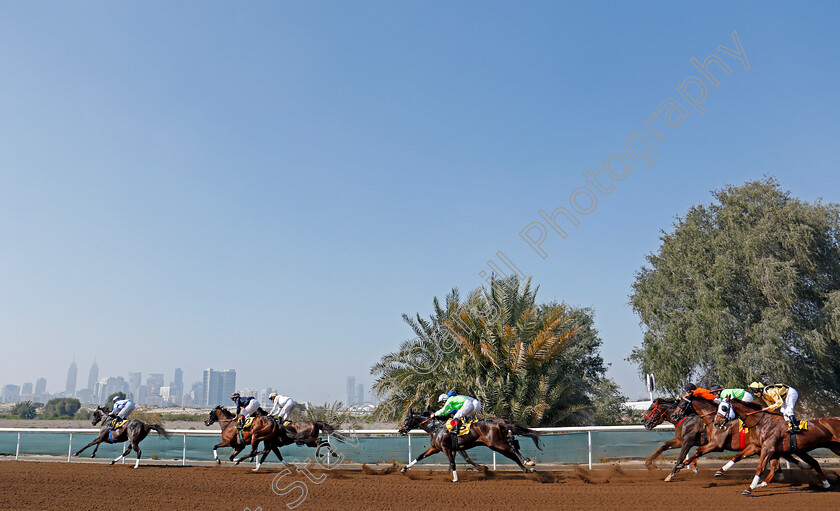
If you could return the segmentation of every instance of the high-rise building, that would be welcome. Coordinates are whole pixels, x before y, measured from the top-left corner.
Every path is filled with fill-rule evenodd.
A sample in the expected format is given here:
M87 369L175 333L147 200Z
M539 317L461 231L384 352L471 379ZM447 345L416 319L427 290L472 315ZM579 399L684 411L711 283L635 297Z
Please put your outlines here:
M203 384L204 398L201 403L205 406L210 406L227 403L231 394L235 391L236 385L236 373L234 369L230 369L223 371L216 371L211 368L207 368L204 372Z
M196 382L191 385L189 393L191 405L198 406L205 406L206 404L205 399L204 382Z
M142 383L142 372L128 372L129 379L128 380L129 385L130 393L137 404L142 404L145 402L139 400L138 390Z
M34 390L35 398L36 401L42 401L41 397L43 397L46 393L46 379L40 376L36 382Z
M177 405L181 404L184 392L183 381L183 372L181 368L176 368L174 372L174 377L173 382L170 383L172 398L172 404Z
M31 401L34 397L33 390L33 385L30 381L22 385L21 392L21 400L29 400Z
M15 402L19 401L20 395L20 387L16 385L9 384L4 386L0 392L0 402Z
M164 384L164 375L161 373L151 373L147 379L146 385L147 387L147 394L149 397L158 396L160 395L160 389Z
M364 385L360 383L357 387L356 400L357 404L365 403Z
M351 376L352 377L347 377L346 394L346 401L345 406L350 406L356 403L355 393L356 391L355 377Z
M74 359L70 366L68 370L65 391L65 397L74 397L76 389L77 371L77 366Z
M93 391L99 378L99 368L95 359L90 369L89 374L87 388Z

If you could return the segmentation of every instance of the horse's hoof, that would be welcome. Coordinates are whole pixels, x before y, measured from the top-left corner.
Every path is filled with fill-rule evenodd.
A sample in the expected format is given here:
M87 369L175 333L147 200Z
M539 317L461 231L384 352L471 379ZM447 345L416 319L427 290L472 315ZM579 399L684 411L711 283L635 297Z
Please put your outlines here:
M89 457L91 458L95 458L95 454L93 454Z
M715 471L714 477L722 477L724 475L723 471L719 470L716 473Z
M218 459L216 459L217 464L220 465L221 463L222 462Z
M664 480L664 482L671 482L671 480L673 476L671 475L667 476Z
M748 488L741 492L741 495L751 495L751 490Z
M531 467L535 466L535 462L534 461L530 459L526 459L524 463L525 466L531 466Z
M253 472L257 472L260 470L257 468L252 469Z
M109 465L114 465L115 463L115 461L111 461Z
M822 487L825 489L827 489L831 486L828 480L824 480L822 483Z
M762 481L761 483L757 485L757 488L762 488L767 486L769 484L765 481Z

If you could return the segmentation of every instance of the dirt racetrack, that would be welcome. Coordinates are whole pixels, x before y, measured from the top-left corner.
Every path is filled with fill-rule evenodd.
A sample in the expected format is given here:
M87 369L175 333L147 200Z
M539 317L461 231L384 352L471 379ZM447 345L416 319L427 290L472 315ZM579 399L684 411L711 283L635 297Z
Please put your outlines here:
M835 473L828 471L833 488L827 491L816 489L813 478L799 470L788 470L786 480L758 490L751 496L739 495L753 475L749 468L733 469L722 478L713 478L711 469L702 469L699 474L684 473L673 483L663 483L664 470L629 469L616 466L601 470L574 469L555 471L540 471L535 475L504 471L459 472L460 483L451 483L448 472L417 467L404 476L394 467L357 470L346 469L299 471L272 466L255 473L243 467L141 465L136 471L127 465L22 461L1 461L0 466L0 509L9 510L209 510L256 511L285 510L303 495L304 483L308 493L295 509L304 510L374 510L378 511L438 509L503 510L651 510L698 509L701 504L719 509L840 510L840 480Z

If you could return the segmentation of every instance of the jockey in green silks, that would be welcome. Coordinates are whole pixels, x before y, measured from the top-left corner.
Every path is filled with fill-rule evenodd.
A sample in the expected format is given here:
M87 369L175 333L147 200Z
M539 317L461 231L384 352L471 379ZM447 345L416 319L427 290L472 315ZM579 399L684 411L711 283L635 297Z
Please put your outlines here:
M457 451L457 435L460 429L462 423L462 419L466 418L482 409L482 404L476 399L468 396L458 395L453 391L439 396L439 402L445 402L443 407L432 414L432 417L445 417L453 414L451 434L453 449Z

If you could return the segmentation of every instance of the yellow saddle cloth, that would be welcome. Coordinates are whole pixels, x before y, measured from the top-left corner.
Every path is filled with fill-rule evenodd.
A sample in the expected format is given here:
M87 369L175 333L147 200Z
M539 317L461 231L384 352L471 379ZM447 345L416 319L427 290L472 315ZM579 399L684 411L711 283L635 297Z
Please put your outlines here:
M803 421L799 421L799 429L802 431L807 431L808 427L808 421L804 420ZM791 423L789 422L788 421L789 428L791 427Z
M744 427L744 423L743 420L739 419L739 433L743 431L744 433L748 433L749 432L749 428Z
M118 429L124 425L128 422L128 419L123 419L118 421L114 421L112 424L112 429L114 430Z
M457 436L462 436L468 434L473 423L477 422L477 419L473 419L468 422L462 423L461 428ZM452 431L454 427L452 423L452 419L446 421L445 425L448 431Z
M255 418L256 417L246 417L245 423L244 424L243 429L247 429L250 428Z
M285 427L288 426L292 424L292 421L286 420L283 422L283 426Z

